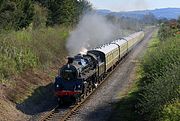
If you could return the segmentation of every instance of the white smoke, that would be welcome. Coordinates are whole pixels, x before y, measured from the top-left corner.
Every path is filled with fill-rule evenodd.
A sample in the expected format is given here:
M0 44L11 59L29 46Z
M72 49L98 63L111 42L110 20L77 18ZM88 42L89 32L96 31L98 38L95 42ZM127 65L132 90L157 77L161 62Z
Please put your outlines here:
M114 25L108 21L107 20L104 16L99 15L92 13L94 14L88 14L83 16L79 23L74 31L70 33L70 36L67 42L66 46L68 50L70 55L74 55L79 53L82 49L83 48L89 49L95 47L99 46L98 45L106 43L112 41L117 32L118 27Z

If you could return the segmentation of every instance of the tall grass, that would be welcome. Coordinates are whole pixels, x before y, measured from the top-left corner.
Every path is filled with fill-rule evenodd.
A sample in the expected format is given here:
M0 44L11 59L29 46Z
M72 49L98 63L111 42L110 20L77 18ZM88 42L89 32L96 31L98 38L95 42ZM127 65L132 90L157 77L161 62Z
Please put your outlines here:
M55 27L53 28L43 28L35 30L33 30L29 28L26 30L17 31L1 32L0 37L0 79L8 79L11 75L16 74L25 70L30 69L36 68L42 66L44 66L55 63L58 61L62 61L59 59L62 58L67 54L65 47L66 39L67 38L69 29L64 27Z
M153 121L158 121L164 116L163 112L165 104L166 105L171 104L178 100L179 103L180 91L180 86L179 88L180 82L180 44L179 37L175 37L168 40L164 42L160 42L157 47L157 48L147 52L142 62L141 67L143 71L142 76L143 74L143 76L140 82L140 90L138 93L138 104L136 105L137 109L141 115L145 120L150 121L155 120ZM178 119L173 120L178 121Z
M163 107L162 116L160 119L160 121L179 121L180 119L180 102L177 100L172 103L167 104Z

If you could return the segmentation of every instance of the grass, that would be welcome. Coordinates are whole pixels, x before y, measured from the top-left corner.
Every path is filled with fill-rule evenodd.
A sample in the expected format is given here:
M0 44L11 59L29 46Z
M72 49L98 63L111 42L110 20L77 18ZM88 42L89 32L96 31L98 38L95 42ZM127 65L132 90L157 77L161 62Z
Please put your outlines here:
M155 31L152 36L151 40L148 44L148 51L154 50L157 46L158 47L159 42L160 42L158 38L157 39L158 31L159 30L155 30Z
M0 34L0 46L1 44L0 51L0 76L1 84L4 80L8 80L12 75L15 75L29 69L37 68L46 67L52 64L54 64L58 62L60 63L64 62L61 59L67 55L67 52L65 48L66 38L68 37L69 29L64 27L56 27L52 28L48 27L50 28L43 28L35 30L29 29L19 31L15 32L15 31L4 32Z

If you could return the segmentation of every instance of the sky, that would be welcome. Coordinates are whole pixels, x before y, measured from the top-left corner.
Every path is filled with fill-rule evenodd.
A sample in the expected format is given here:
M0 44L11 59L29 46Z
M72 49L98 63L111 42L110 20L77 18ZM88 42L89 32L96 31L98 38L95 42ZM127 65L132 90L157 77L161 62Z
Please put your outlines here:
M128 11L141 10L145 10L150 9L150 10L158 8L180 8L180 0L88 0L94 5L92 6L96 9L106 9L117 12L122 11Z

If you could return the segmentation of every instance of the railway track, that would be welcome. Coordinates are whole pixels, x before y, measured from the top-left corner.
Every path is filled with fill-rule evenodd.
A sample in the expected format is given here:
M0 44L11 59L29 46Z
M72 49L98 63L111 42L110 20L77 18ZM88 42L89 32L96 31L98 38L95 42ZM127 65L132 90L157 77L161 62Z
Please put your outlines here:
M128 53L119 63L114 69L113 67L113 70L107 74L107 75L100 83L97 87L98 88L95 88L85 96L83 97L85 98L81 99L81 101L76 104L69 107L61 107L57 106L52 110L45 115L46 116L41 117L39 121L55 121L53 120L60 121L66 121L71 118L72 115L76 114L78 109L94 94L102 85L110 76L121 64L122 63L125 61L128 56Z

